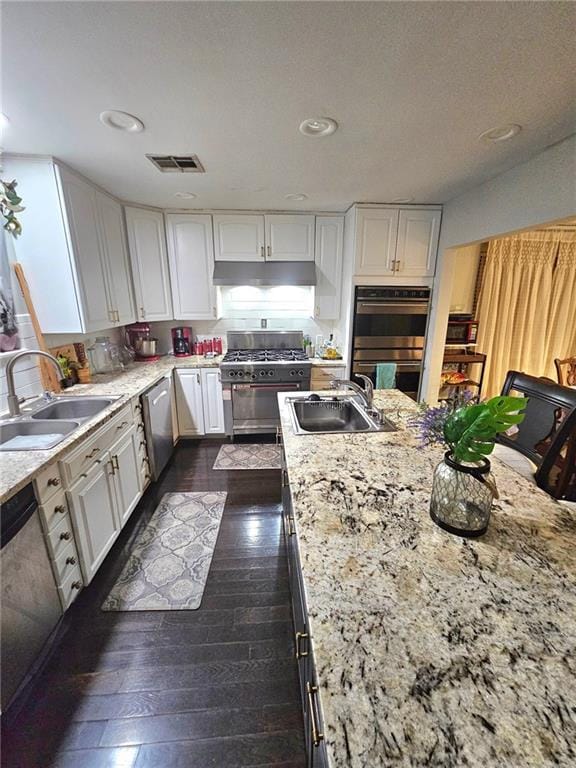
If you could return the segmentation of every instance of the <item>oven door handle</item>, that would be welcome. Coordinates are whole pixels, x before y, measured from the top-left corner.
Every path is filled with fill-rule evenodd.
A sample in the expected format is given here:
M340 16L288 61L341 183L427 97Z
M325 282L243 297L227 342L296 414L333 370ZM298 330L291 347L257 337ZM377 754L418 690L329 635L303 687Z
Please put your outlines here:
M288 384L248 384L234 384L232 388L240 391L248 389L260 389L282 391L282 390L291 391L300 389L300 383Z

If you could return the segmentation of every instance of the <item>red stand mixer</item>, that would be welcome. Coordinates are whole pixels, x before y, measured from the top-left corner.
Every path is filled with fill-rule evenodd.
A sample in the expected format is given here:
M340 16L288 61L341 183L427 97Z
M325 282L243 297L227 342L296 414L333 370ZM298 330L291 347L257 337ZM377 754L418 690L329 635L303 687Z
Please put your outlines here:
M145 323L134 323L125 327L128 345L134 349L136 361L145 362L153 362L158 360L160 356L157 350L158 340L151 337L149 324Z

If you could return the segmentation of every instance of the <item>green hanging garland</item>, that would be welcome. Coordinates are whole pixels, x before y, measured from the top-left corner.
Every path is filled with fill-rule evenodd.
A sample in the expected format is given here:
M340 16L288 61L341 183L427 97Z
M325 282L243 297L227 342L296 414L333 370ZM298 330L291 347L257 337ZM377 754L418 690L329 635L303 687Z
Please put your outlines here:
M16 215L26 209L21 204L22 200L18 195L16 191L17 181L8 182L0 180L1 189L0 190L0 212L5 220L4 229L9 232L16 238L22 233L22 226Z

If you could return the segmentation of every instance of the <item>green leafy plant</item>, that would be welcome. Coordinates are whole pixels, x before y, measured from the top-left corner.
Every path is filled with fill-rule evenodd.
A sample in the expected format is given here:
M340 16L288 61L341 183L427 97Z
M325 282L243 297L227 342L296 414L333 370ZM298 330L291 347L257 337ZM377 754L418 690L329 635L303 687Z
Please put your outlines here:
M497 396L482 403L458 408L447 416L443 430L444 438L455 460L461 462L479 462L493 451L496 435L512 427L521 423L525 416L524 410L528 401L526 397L504 396Z
M5 220L4 229L9 232L16 238L22 233L22 226L16 215L26 209L21 204L22 200L16 192L17 181L7 182L0 179L0 212Z

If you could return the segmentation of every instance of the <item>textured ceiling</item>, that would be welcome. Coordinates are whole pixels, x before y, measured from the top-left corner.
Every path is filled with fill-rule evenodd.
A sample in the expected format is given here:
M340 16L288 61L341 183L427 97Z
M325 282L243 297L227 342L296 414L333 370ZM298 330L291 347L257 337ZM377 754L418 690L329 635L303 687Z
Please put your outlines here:
M387 201L410 196L417 202L441 202L525 160L574 131L576 95L575 2L304 2L116 2L2 3L2 110L11 120L2 140L6 151L55 155L124 199L165 207L216 208L277 208L343 210L353 201ZM145 153L196 153L206 168L206 175L160 174L145 157ZM100 111L114 108L130 112L142 118L147 130L134 136L110 130L97 121ZM305 116L334 116L341 128L327 139L309 139L298 133L298 125ZM520 123L524 130L512 141L494 146L477 140L483 130L507 123ZM308 201L287 203L285 194L306 192ZM196 192L197 200L183 201L173 197L176 191Z

